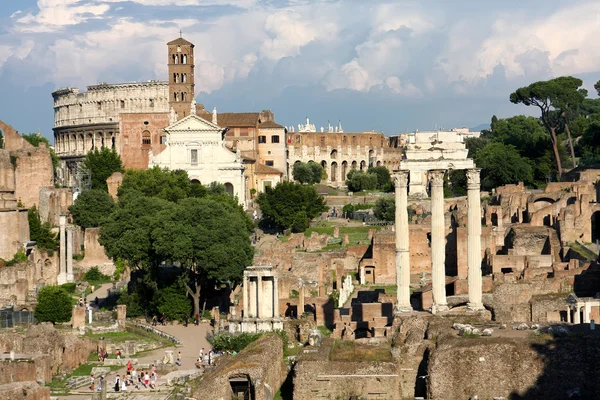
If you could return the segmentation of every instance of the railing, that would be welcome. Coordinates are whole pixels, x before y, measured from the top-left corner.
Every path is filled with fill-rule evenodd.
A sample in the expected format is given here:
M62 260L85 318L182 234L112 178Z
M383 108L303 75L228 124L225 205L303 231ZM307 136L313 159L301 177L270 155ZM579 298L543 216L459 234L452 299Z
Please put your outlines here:
M5 310L0 312L0 328L12 328L16 324L24 324L31 325L37 322L32 311L19 311Z

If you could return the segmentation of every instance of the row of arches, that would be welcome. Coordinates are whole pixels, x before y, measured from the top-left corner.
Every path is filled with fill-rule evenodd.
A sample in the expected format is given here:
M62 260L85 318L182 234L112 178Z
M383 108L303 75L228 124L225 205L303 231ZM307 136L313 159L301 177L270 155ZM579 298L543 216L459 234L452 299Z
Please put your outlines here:
M187 92L174 92L173 94L173 98L175 102L180 101L184 102L186 101L188 96Z
M59 134L55 136L55 146L57 153L74 155L81 154L87 154L88 152L97 148L107 148L116 149L116 135L112 132L97 132L95 133L72 133Z

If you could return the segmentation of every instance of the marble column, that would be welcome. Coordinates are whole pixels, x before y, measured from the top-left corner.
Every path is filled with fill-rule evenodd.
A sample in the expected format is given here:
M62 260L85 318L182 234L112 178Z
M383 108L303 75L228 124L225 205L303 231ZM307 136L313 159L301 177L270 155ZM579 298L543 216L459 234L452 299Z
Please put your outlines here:
M273 276L273 281L273 318L278 318L280 317L279 308L279 296L278 281L278 277Z
M248 292L249 290L249 281L248 277L246 273L244 273L243 280L243 286L242 290L243 294L243 318L248 318L249 316L248 312L249 308Z
M258 276L257 277L257 298L256 300L257 302L256 306L257 310L257 318L263 318L264 316L263 301L264 297L263 286L262 276L260 275Z
M579 324L581 323L580 318L580 306L578 305L576 305L575 309L574 320L573 324Z
M66 234L65 230L66 226L66 215L59 215L59 232L60 236L59 259L59 274L57 278L57 281L59 285L67 283L66 264Z
M74 282L73 265L73 229L69 229L65 232L67 233L66 254L66 270L67 282Z
M249 317L254 318L258 317L257 316L257 306L256 308L257 302L257 282L249 277L248 282L249 280Z
M468 241L467 245L468 255L468 295L469 301L467 306L470 311L480 311L484 309L482 301L481 241L481 216L480 193L480 169L466 169L467 185L468 209Z
M299 288L299 302L297 312L297 317L299 318L304 313L305 301L305 297L304 284L302 283Z
M409 226L407 206L407 194L408 176L409 172L406 170L401 170L393 174L393 178L395 187L395 228L396 258L395 260L396 266L397 301L395 313L411 312L412 308L410 302L410 264L409 241Z
M433 304L431 309L432 313L442 312L448 310L446 298L445 281L445 227L444 214L445 210L444 203L443 183L445 170L432 170L428 172L431 185L431 225L432 279Z

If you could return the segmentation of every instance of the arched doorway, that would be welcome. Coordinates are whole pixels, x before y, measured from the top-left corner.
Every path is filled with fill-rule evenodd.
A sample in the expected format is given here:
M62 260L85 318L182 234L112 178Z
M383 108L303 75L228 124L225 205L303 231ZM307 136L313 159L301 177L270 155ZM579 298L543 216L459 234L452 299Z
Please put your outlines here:
M592 241L593 243L597 243L600 239L600 211L597 211L592 214L591 221L591 235Z
M249 376L245 374L237 374L229 377L229 381L232 393L232 399L241 400L255 400L255 396L254 389L252 382Z
M357 169L358 163L357 165L357 161L352 161L351 168L352 169Z
M332 182L336 182L337 180L337 172L338 166L337 162L332 162L331 165L331 172L330 179Z
M224 185L227 193L232 196L234 195L234 188L232 184L228 182Z
M346 178L347 173L348 165L347 161L343 161L342 164L341 169L342 167L342 180L345 180Z
M360 170L362 171L366 168L366 164L367 165L365 161L363 161L365 160L361 161L360 166Z

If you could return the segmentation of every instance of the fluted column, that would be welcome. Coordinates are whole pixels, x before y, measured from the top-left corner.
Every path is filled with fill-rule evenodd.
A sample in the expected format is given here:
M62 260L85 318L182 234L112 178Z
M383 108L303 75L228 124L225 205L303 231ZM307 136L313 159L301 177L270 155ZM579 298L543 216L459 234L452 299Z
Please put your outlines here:
M243 286L242 290L243 294L243 318L248 318L249 316L248 312L249 308L248 298L249 284L249 280L247 275L245 271L243 277Z
M396 313L411 312L412 308L410 302L410 264L409 241L409 229L407 205L407 189L409 172L406 170L401 170L394 173L393 177L395 188L395 227L396 249L396 273L397 295Z
M249 317L254 318L258 317L257 316L257 284L255 280L250 279L250 277L248 277L249 287Z
M431 185L431 207L432 211L431 222L432 279L433 303L431 312L434 313L448 310L446 298L445 281L445 241L444 206L443 181L445 170L432 170L428 172Z
M67 283L66 264L66 234L65 230L66 226L66 215L59 215L59 232L60 236L59 249L59 273L57 278L57 282L59 285L62 284Z
M482 301L482 282L481 259L481 217L480 194L480 169L466 169L467 185L468 209L468 241L467 245L468 255L468 294L469 298L468 309L475 311L479 311L484 309Z

